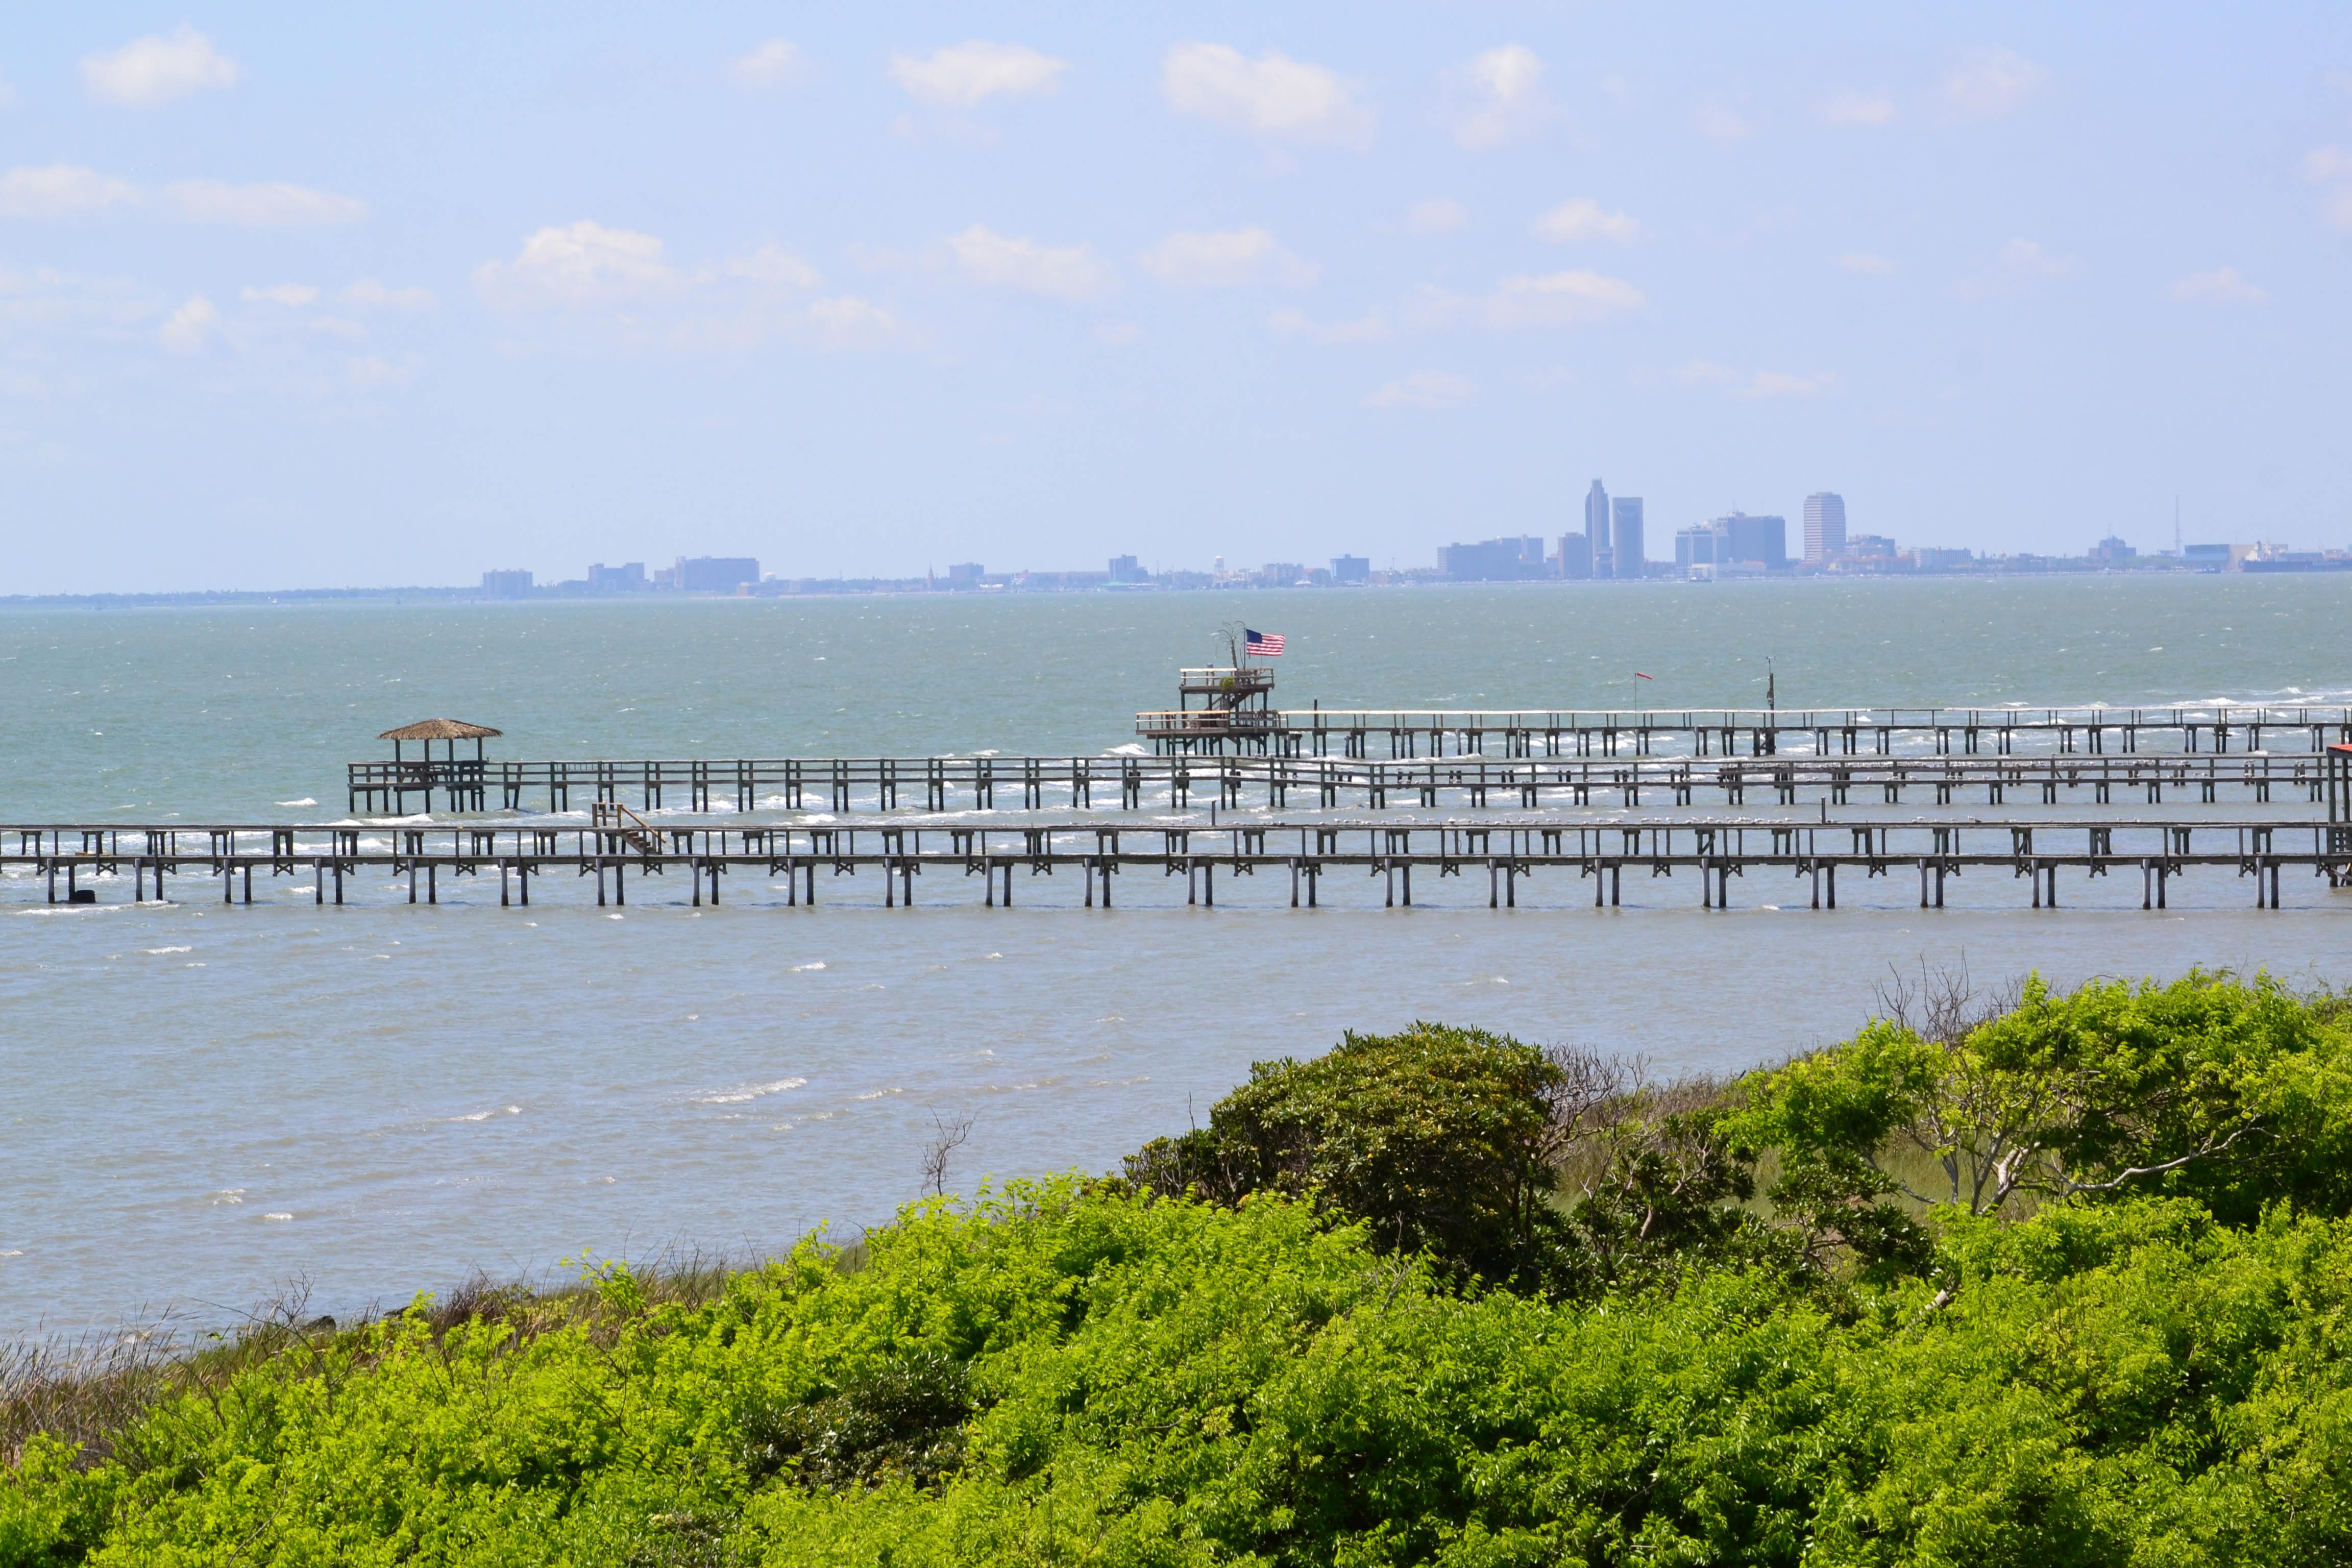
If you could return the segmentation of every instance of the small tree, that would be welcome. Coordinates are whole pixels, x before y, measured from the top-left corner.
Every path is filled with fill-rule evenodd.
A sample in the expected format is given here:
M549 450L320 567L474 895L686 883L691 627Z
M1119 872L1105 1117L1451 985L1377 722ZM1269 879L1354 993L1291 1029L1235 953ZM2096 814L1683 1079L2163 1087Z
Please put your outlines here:
M1153 1190L1233 1203L1257 1190L1315 1197L1367 1224L1378 1244L1403 1252L1427 1252L1452 1268L1495 1280L1528 1278L1541 1268L1542 1239L1558 1223L1551 1203L1564 1108L1573 1114L1596 1086L1578 1081L1538 1048L1483 1031L1422 1023L1396 1036L1348 1035L1324 1058L1255 1064L1250 1080L1213 1108L1209 1127L1149 1144L1125 1163L1129 1178Z

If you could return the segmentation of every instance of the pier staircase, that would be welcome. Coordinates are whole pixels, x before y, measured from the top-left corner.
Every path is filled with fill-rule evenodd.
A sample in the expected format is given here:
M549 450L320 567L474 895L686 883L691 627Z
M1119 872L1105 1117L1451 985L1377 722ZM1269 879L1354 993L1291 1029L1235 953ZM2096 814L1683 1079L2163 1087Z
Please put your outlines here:
M621 847L645 856L662 854L657 832L638 815L619 802L606 801L593 804L593 826L601 834L618 840Z

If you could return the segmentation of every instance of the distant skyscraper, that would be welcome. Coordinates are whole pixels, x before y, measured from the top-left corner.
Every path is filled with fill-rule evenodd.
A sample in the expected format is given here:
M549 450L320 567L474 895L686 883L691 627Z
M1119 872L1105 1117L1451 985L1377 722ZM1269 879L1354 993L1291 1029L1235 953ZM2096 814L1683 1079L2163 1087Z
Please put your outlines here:
M1559 543L1559 576L1574 580L1589 579L1593 576L1591 559L1591 542L1588 534L1574 531L1562 534Z
M1617 497L1611 502L1612 530L1611 576L1622 578L1639 578L1644 574L1643 504L1640 497Z
M1601 480L1595 478L1585 500L1586 533L1589 541L1592 576L1605 578L1611 575L1612 542L1610 521L1610 500Z
M1844 505L1841 495L1830 492L1820 492L1806 497L1803 516L1803 558L1807 563L1819 564L1844 552L1846 546L1846 527Z
M1787 567L1785 550L1786 520L1777 515L1752 516L1738 511L1713 521L1711 526L1722 535L1725 542L1718 551L1717 561L1755 562L1774 572Z

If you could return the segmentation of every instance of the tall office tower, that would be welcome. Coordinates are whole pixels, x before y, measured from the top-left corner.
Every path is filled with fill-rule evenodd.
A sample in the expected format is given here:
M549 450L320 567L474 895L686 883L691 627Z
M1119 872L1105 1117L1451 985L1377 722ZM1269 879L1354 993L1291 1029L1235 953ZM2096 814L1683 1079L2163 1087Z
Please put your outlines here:
M1637 497L1618 497L1612 503L1612 576L1633 579L1642 577L1645 572L1643 500Z
M1591 541L1586 533L1568 532L1559 537L1559 576L1573 580L1590 579L1593 574L1591 561Z
M1589 540L1592 575L1601 578L1611 576L1612 543L1610 527L1609 498L1601 480L1595 478L1585 500L1586 534Z
M1845 512L1842 496L1830 492L1819 492L1805 498L1803 518L1803 559L1807 563L1821 564L1844 552L1846 538Z

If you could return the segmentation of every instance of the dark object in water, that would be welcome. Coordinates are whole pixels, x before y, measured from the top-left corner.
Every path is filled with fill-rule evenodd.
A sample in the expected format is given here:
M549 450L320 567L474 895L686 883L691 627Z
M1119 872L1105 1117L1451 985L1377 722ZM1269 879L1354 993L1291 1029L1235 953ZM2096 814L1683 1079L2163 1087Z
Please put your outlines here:
M99 901L95 889L79 889L70 891L68 901L71 904L95 904Z

